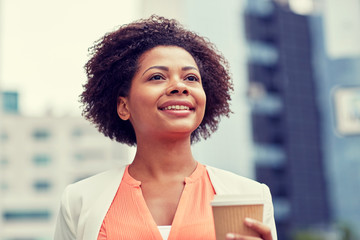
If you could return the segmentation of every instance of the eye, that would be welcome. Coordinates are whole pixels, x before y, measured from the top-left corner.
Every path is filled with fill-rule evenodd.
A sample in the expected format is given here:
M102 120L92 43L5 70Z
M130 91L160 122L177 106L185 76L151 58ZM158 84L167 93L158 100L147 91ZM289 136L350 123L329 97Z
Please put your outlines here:
M194 75L188 75L185 79L189 81L199 81L199 78Z
M158 74L156 74L152 76L148 79L151 80L164 80L165 79L162 75Z

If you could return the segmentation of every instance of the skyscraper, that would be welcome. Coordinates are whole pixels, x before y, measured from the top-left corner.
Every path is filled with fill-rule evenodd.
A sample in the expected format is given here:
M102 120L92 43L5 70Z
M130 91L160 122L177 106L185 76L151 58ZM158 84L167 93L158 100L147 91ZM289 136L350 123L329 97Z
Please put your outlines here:
M328 189L323 152L321 120L318 108L315 74L312 63L313 52L312 52L311 29L308 17L296 14L287 7L272 1L250 0L245 13L246 27L246 33L249 44L249 97L252 104L252 120L253 138L256 150L256 179L267 184L272 189L279 239L288 239L293 232L311 227L327 226L330 221L330 213L328 201Z

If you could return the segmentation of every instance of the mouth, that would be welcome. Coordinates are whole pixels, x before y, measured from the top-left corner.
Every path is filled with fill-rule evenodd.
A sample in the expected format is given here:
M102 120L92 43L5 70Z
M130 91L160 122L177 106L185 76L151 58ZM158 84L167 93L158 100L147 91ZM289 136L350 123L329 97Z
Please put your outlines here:
M195 109L193 108L188 107L190 106L180 105L169 105L169 106L158 108L161 110L176 110L174 111L179 110L191 110L191 111Z

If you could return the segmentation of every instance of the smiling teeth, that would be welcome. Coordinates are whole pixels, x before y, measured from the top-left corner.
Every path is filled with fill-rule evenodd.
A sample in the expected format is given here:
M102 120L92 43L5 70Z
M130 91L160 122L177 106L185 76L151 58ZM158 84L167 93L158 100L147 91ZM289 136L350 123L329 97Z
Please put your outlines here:
M186 106L180 105L171 105L173 106L168 106L163 109L165 110L190 110L190 108Z

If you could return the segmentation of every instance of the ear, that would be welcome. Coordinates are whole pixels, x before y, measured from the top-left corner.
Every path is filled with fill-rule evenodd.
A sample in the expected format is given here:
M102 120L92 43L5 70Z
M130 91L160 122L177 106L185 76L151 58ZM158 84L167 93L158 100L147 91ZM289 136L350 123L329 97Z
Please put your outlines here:
M118 97L117 106L117 111L118 115L121 119L125 121L129 119L130 117L130 112L128 108L127 99L128 98L122 97Z

